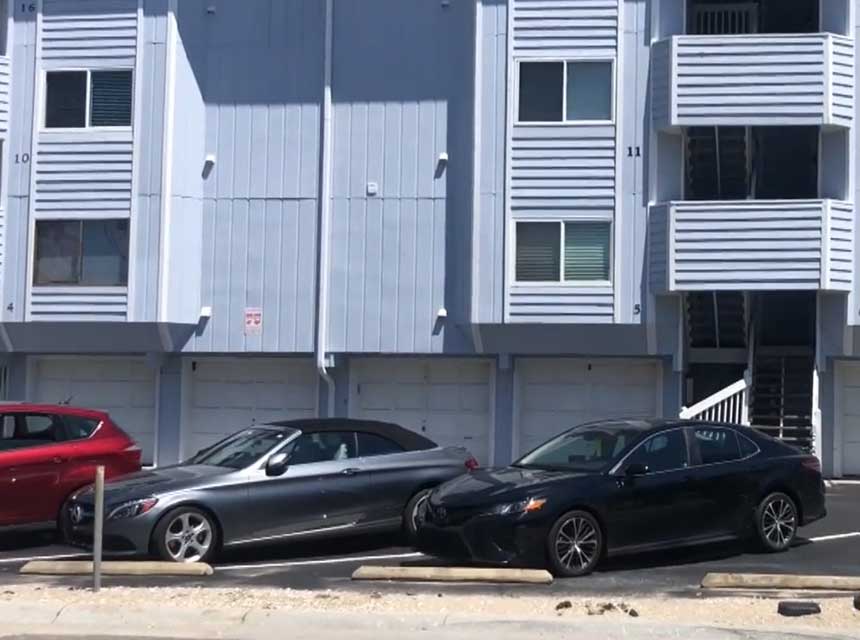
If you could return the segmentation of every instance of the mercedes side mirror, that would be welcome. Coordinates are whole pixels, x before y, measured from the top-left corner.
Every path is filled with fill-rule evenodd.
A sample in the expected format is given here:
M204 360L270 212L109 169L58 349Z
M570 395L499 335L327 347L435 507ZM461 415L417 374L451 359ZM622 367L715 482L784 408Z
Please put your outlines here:
M289 455L282 451L281 453L277 453L270 457L266 465L266 475L270 477L276 477L284 475L288 468Z

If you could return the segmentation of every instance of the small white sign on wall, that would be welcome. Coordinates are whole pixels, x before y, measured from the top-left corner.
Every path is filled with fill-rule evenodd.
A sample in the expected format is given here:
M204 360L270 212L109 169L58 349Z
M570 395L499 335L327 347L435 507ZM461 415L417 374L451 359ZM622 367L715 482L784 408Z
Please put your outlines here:
M263 313L261 308L246 308L244 313L245 323L245 336L260 336L262 332Z

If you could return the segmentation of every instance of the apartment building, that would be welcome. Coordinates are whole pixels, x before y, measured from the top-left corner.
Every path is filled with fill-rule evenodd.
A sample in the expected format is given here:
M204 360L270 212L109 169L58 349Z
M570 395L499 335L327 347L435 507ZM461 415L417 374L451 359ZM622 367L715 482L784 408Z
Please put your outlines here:
M860 475L860 305L856 260L855 1L849 0L17 0L0 3L8 18L0 35L0 138L2 145L0 344L5 397L106 407L144 446L147 463L169 464L251 422L318 415L395 420L444 444L468 446L484 463L505 463L564 428L599 417L699 416L748 424L817 452L829 476Z

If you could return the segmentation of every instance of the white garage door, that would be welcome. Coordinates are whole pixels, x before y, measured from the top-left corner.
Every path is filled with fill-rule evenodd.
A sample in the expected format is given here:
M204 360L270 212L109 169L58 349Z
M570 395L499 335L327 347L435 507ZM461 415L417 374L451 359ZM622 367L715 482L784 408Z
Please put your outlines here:
M519 382L518 399L520 410L518 426L519 435L517 446L520 454L528 452L564 430L588 421L616 417L655 417L658 412L659 377L662 373L659 362L635 360L524 359L517 362L517 374Z
M156 401L156 371L147 366L143 359L93 358L36 359L34 397L37 402L56 403L71 399L71 405L107 411L118 425L138 442L142 449L144 464L151 464L154 458Z
M464 360L369 359L354 362L351 374L352 384L351 413L353 417L392 422L422 434L443 446L464 446L484 465L490 464L490 435L491 431L490 392L490 363L482 360Z
M191 392L183 432L183 456L187 457L232 433L250 425L269 421L312 418L317 416L317 373L312 361L283 358L275 359L234 358L195 359L190 376Z
M840 413L842 469L842 475L860 475L860 363L845 363L838 363L838 383L842 385L837 394L837 398L840 405L836 407L836 411Z

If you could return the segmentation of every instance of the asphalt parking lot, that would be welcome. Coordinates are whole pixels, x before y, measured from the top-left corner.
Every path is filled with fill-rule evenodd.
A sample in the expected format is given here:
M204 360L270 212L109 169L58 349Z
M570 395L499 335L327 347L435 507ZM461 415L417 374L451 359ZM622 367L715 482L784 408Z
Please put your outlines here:
M523 587L410 585L408 591L453 589L515 592L520 589L567 593L581 591L597 594L667 594L695 596L702 578L708 572L790 573L860 576L860 484L836 484L828 488L828 518L801 530L798 545L788 552L774 555L759 553L746 544L726 544L621 558L605 562L595 574L586 578L557 581L550 587ZM243 586L306 589L405 590L403 585L351 582L350 575L361 564L401 565L434 563L434 559L424 557L405 546L398 536L376 536L263 548L227 554L215 565L216 574L208 578L181 581L184 586L235 588ZM21 577L17 572L27 560L68 556L84 558L77 549L57 544L50 533L0 536L0 589L27 582L45 582L45 578ZM131 578L106 578L105 585L144 586L177 586L177 579ZM50 578L51 583L72 587L89 585L88 578Z

